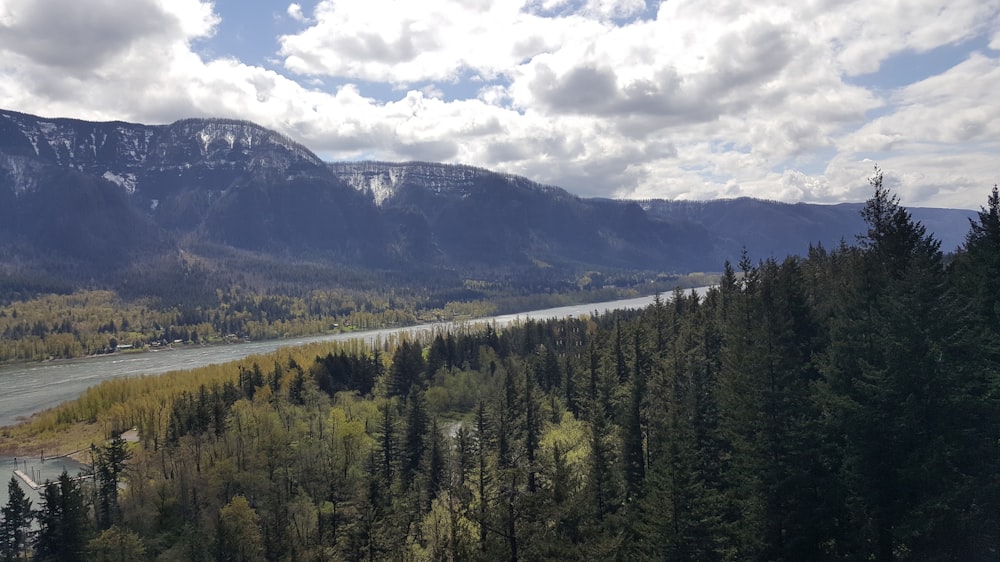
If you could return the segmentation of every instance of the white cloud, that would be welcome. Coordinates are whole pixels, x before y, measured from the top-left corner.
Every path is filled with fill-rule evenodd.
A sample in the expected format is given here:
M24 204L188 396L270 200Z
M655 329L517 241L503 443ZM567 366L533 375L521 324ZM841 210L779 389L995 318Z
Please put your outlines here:
M312 21L304 15L303 10L301 5L297 3L290 3L287 9L287 14L294 20L301 23L309 23Z
M632 17L640 13L646 9L646 4L644 0L588 0L581 11L581 13L605 19L623 19Z
M958 0L948 1L923 0L910 2L881 2L857 1L846 3L835 9L821 9L812 14L821 39L832 44L839 63L844 72L852 76L878 71L880 63L892 55L904 51L925 52L940 46L959 43L985 32L997 16L1000 5L996 0Z
M285 57L285 66L292 72L309 75L324 74L362 80L406 84L423 81L454 80L465 72L489 78L508 72L525 60L574 40L598 33L604 29L599 23L576 16L554 19L543 18L521 11L522 3L510 0L498 2L466 2L458 0L431 0L427 2L397 2L390 0L324 0L317 5L314 14L315 24L300 33L281 37L281 55Z
M173 3L162 3L151 0L139 0L123 3L110 0L94 0L87 2L68 0L9 0L4 7L3 25L0 29L0 46L12 55L20 56L50 68L55 72L68 72L81 75L99 68L129 50L146 48L148 42L161 40L180 33L191 38L208 35L217 21L200 4L183 0Z
M163 122L191 116L243 117L287 133L327 158L431 159L466 163L518 173L586 195L698 198L747 195L781 200L836 201L865 199L873 157L898 181L904 203L977 207L996 178L995 157L1000 137L1000 72L997 52L973 53L952 69L900 89L873 91L852 83L851 77L876 70L894 53L921 52L983 36L997 50L1000 0L917 1L905 3L814 0L802 3L680 0L661 3L654 14L636 0L429 0L418 3L383 0L321 0L308 18L299 3L288 4L287 16L306 27L279 38L281 64L270 70L230 58L206 58L193 47L221 29L212 3L193 0L7 0L0 5L0 106L52 116ZM323 82L339 85L324 91Z

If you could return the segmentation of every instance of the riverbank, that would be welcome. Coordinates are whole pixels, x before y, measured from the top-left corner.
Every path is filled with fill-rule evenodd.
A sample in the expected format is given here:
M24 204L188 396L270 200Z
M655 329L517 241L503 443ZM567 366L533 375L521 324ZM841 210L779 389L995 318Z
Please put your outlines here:
M422 310L412 314L413 321L406 323L383 323L380 327L362 326L334 318L325 324L329 329L311 330L293 329L269 338L256 338L252 341L280 341L300 338L333 337L359 335L369 331L410 327L443 322L473 322L506 315L529 314L540 307L554 308L591 305L598 306L611 301L601 299L623 300L650 297L656 292L667 296L674 290L663 281L658 281L626 287L549 294L511 295L492 301L475 301L463 303L476 312L466 315L467 310L445 309ZM132 356L155 352L244 345L250 341L242 336L215 334L182 342L178 340L158 340L154 345L138 343L136 348L123 343L116 352L86 354L73 352L74 346L61 347L57 354L30 359L0 359L0 368L13 367ZM693 273L671 280L685 291L717 282L718 274ZM153 334L136 331L124 339L133 342L147 342ZM332 323L337 319L341 324Z
M18 481L35 509L41 506L41 494L42 488L46 482L55 482L64 470L73 478L89 472L90 468L87 463L68 458L49 459L42 463L37 457L17 457L0 455L0 475L7 483L17 470L27 476L27 480L18 476ZM0 489L0 505L6 505L8 500L8 487L4 484ZM32 487L26 480L33 482L38 487Z
M462 322L443 322L330 335L252 342L239 344L176 349L168 353L136 353L0 368L0 387L5 391L0 397L0 454L39 457L45 451L67 452L89 447L91 443L103 440L112 428L93 423L74 426L71 432L56 432L41 426L36 416L64 402L78 398L89 388L107 380L126 377L161 375L170 371L191 372L205 366L229 363L254 355L266 355L283 348L296 348L315 343L358 341L363 345L375 345L404 335L425 334L465 328L475 324L490 324L498 328L520 321L586 315L620 309L645 307L653 302L654 296L560 307L485 318ZM26 428L32 419L37 420L30 433ZM690 289L700 293L707 291L706 286ZM51 426L59 425L53 416Z
M89 447L93 444L98 444L104 440L97 437L102 432L97 424L80 423L72 425L67 429L56 432L46 432L41 434L29 435L18 430L23 424L0 429L0 457L16 458L30 458L40 462L43 458L49 460L60 457L67 457L81 463L89 463Z

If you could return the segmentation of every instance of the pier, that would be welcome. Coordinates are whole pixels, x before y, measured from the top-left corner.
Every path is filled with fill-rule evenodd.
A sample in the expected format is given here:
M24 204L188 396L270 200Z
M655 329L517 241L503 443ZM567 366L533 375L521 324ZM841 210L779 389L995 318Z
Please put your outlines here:
M14 469L14 475L21 479L27 486L33 490L37 490L42 487L42 486L37 483L29 476L25 473L19 469Z
M30 458L13 458L14 466L13 475L21 481L28 488L33 491L39 491L58 482L58 474L54 468L44 468L44 463L54 461L64 460L69 461L78 466L72 470L80 469L76 476L70 476L73 481L94 478L93 469L87 465L80 463L70 456L81 451L75 451L70 454L46 457L42 455L32 462ZM67 469L64 464L63 470Z
M85 451L88 449L79 449L79 450L64 454L47 457L44 456L44 450L40 456L40 462L44 462L49 460L53 460L63 458L72 458L72 456Z

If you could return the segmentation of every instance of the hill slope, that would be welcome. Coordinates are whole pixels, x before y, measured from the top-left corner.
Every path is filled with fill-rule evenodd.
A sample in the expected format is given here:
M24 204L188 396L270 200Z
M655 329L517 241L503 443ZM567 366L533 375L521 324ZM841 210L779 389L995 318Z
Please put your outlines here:
M448 271L498 277L543 268L558 276L593 269L642 270L668 272L719 270L724 259L736 260L744 247L756 258L804 252L810 242L834 246L841 238L851 240L860 229L859 205L790 205L747 199L708 202L628 201L578 198L559 188L477 168L429 163L324 162L308 149L275 132L241 120L189 119L166 125L50 119L0 109L0 270L112 281L141 265L185 255L211 261L253 255L255 263L304 261L365 270L389 270L405 275L415 271ZM956 247L967 229L967 211L913 209L914 217L927 223L949 249Z

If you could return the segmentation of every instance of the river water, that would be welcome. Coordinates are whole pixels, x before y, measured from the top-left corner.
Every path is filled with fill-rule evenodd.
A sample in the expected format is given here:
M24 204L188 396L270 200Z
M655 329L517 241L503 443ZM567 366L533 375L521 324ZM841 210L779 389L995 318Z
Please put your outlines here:
M86 389L105 380L128 376L153 375L239 360L251 355L269 353L281 348L316 342L330 342L360 339L370 343L403 333L416 334L444 330L471 323L491 323L499 327L530 319L539 320L646 307L653 302L654 296L545 309L473 320L465 323L441 322L398 328L390 328L359 332L202 347L191 346L176 349L14 365L0 367L0 426L11 425L36 413L77 397ZM41 475L40 484L46 478L55 480L64 467L72 474L80 468L79 464L60 459L40 463L38 459L28 459L26 468L20 458L21 469L31 475L32 470ZM6 503L8 475L14 470L14 459L0 456L0 475L4 475L0 491L0 506ZM703 295L707 287L690 289ZM32 498L37 502L37 493L31 493Z
M238 360L251 355L270 353L280 348L318 342L362 339L367 342L382 341L393 335L404 333L417 333L454 328L457 324L449 322L438 322L407 327L381 329L368 331L212 346L193 346L141 353L118 354L86 358L0 366L0 426L11 425L38 412L75 398L88 388L105 380L128 376L161 374L169 371L190 369ZM559 318L624 309L645 307L653 302L653 296L546 309L473 320L471 323L485 322L503 326L519 320ZM707 288L692 289L702 294Z
M43 463L38 457L26 458L20 458L0 457L0 500L0 506L6 506L8 498L8 485L14 470L20 470L38 484L42 485L47 481L55 482L64 470L74 478L89 467L68 458L46 459ZM34 490L29 488L24 482L19 479L18 483L31 501L33 509L39 509L41 505L41 495L42 489Z

